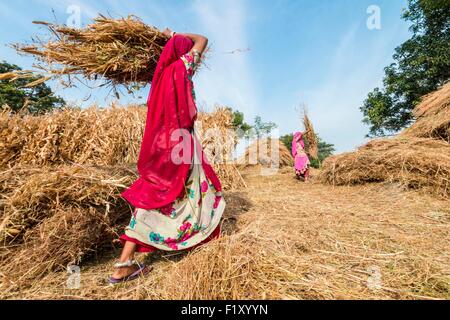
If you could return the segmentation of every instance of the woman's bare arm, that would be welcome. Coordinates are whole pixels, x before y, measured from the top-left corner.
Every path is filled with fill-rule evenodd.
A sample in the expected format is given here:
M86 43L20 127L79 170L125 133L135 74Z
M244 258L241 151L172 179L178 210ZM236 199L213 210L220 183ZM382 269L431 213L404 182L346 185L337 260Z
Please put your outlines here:
M199 52L201 55L206 50L208 43L208 39L204 36L196 34L184 33L180 34L191 39L194 43L193 50L195 50Z
M178 34L186 37L190 39L194 42L193 50L197 50L200 54L204 54L203 53L207 47L208 43L208 39L204 36L196 34L186 33L176 33ZM174 33L169 29L167 29L162 32L170 37Z

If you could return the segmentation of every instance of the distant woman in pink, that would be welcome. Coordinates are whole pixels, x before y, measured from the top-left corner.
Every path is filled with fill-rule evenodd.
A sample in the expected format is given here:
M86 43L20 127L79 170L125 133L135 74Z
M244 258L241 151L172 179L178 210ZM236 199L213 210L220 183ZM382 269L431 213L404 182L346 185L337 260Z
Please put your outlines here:
M297 178L301 180L308 181L309 177L309 169L310 161L307 154L305 150L305 144L303 138L303 133L297 131L294 135L292 145L292 154L294 158L294 163L295 171Z

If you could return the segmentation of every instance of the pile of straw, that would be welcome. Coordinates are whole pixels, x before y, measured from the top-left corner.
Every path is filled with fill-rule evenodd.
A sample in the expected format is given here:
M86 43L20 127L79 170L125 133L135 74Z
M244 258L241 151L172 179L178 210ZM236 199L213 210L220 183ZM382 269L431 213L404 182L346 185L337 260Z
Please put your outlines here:
M76 165L72 166L39 167L20 166L0 172L0 189L2 193L1 206L3 213L1 217L0 232L0 241L9 243L17 241L26 230L38 224L50 214L53 209L59 205L74 205L85 208L103 206L118 198L117 192L131 183L135 175L131 167L111 167L87 166Z
M4 279L18 285L31 279L37 279L52 270L61 270L71 263L76 263L97 252L103 247L111 247L112 240L118 238L119 232L127 223L132 209L119 194L137 179L136 164L144 129L147 110L141 106L130 106L126 108L115 106L105 109L94 107L86 109L69 108L38 116L11 113L6 107L0 115L0 239L2 246L0 253L0 267ZM213 113L199 113L198 127L203 128L200 137L212 161L219 151L227 162L229 154L216 146L229 144L233 149L237 141L232 126L232 113L227 109L217 108ZM244 180L233 164L213 163L225 190L245 186Z
M85 109L69 108L38 116L13 114L5 107L0 114L0 168L26 165L47 166L70 164L84 164L109 166L136 163L138 158L145 124L147 111L146 107L134 105L123 107L112 105L111 108L102 109L95 106ZM201 112L198 117L198 125L201 141L208 157L223 183L225 189L239 188L246 185L236 168L231 162L231 157L237 138L232 126L232 115L230 111L224 108L218 108L211 113Z
M0 237L2 244L0 255L0 267L4 277L14 277L18 283L44 275L47 271L64 269L68 263L77 263L87 256L97 252L104 246L110 247L112 240L118 238L118 232L130 215L130 207L120 196L120 192L136 178L134 171L126 167L75 166L59 166L38 168L34 167L17 167L1 172L0 177L2 196L1 207Z
M443 141L421 138L398 138L394 139L375 140L362 147L356 152L339 155L326 160L321 175L322 181L333 185L354 184L373 182L389 182L398 183L408 188L421 189L440 196L450 196L450 145Z
M334 156L324 161L322 173L318 177L322 182L337 185L358 184L370 182L380 182L384 181L398 183L405 187L425 191L445 198L450 197L450 150L449 135L450 113L450 83L441 89L425 97L422 103L418 105L414 112L417 118L417 122L394 138L375 140L360 148L355 152Z
M196 128L200 137L202 145L204 146L205 153L208 159L215 169L222 182L224 188L228 190L233 189L238 189L246 186L245 182L238 170L233 162L233 155L238 138L233 126L233 115L231 110L225 107L218 106L211 112L199 112Z
M276 139L266 138L268 139L261 139L255 142L247 148L245 153L238 161L239 164L245 167L256 165L261 165L265 167L279 168L288 167L293 167L294 161L290 151L280 140ZM273 146L278 146L274 151Z
M34 56L41 62L37 67L52 77L67 75L67 86L71 85L75 75L81 75L88 79L96 79L100 77L106 79L108 83L114 86L118 84L132 84L138 82L143 82L147 83L151 81L158 60L164 46L168 39L157 28L147 25L135 16L119 19L114 19L100 16L84 29L77 29L45 22L33 22L46 27L50 34L50 41L35 40L32 45L16 44L15 47L18 52ZM43 78L44 82L49 78Z
M450 82L441 89L426 96L420 104L415 108L414 113L417 120L410 128L406 129L403 133L404 136L410 136L428 138L434 138L441 139L450 143Z
M85 109L69 108L38 116L11 114L7 108L0 113L0 167L22 165L35 165L40 166L76 163L81 164L110 165L133 163L137 161L146 118L146 108L138 106L131 106L124 108L113 106L112 108L100 109L95 106Z

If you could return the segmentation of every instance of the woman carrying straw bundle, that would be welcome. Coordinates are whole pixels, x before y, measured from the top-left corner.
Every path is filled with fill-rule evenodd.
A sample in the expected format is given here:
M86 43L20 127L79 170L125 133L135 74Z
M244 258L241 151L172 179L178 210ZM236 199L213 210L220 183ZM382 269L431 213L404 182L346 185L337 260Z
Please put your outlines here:
M194 124L197 114L194 89L192 79L208 41L205 37L193 34L176 34L167 29L163 32L170 37L161 55L155 71L148 100L148 114L138 163L139 179L121 195L135 208L131 221L124 234L120 239L124 246L119 262L115 264L115 272L109 280L112 284L132 280L146 273L148 269L134 260L135 252L147 253L159 250L170 251L189 250L220 235L220 222L225 206L221 191L221 184L211 165L207 162L202 148L194 131Z
M295 172L298 179L307 182L309 179L309 169L310 161L308 156L305 150L305 144L303 138L303 132L296 132L294 135L292 145L292 154L294 158L294 162Z

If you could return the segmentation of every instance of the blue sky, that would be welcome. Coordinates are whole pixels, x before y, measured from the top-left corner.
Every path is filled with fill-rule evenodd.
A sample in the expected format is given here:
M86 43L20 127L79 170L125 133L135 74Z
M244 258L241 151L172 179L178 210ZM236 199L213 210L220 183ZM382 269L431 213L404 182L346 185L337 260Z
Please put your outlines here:
M320 136L325 140L336 145L338 152L349 151L364 143L368 128L361 123L362 115L359 109L368 92L382 83L383 68L392 62L394 48L410 37L407 23L401 19L402 9L406 7L406 0L194 0L131 0L125 1L103 0L92 1L82 0L19 0L13 1L0 0L0 59L17 64L25 69L30 68L33 62L31 58L18 56L7 44L29 41L34 34L45 34L42 28L33 25L30 21L39 20L66 22L69 16L67 9L73 5L80 7L82 25L86 24L99 13L116 16L138 15L147 23L163 28L167 26L178 32L202 33L209 38L213 49L207 68L196 76L196 87L198 103L208 110L216 103L227 105L244 112L249 123L257 115L279 124L279 134L285 134L301 129L299 105L306 104L311 118ZM115 99L102 90L93 91L84 87L62 90L57 83L52 83L54 90L68 101L86 106L93 103L105 106ZM380 7L381 30L368 30L366 22L370 15L366 11L371 4ZM145 88L136 96L122 96L119 103L144 102L149 88Z

